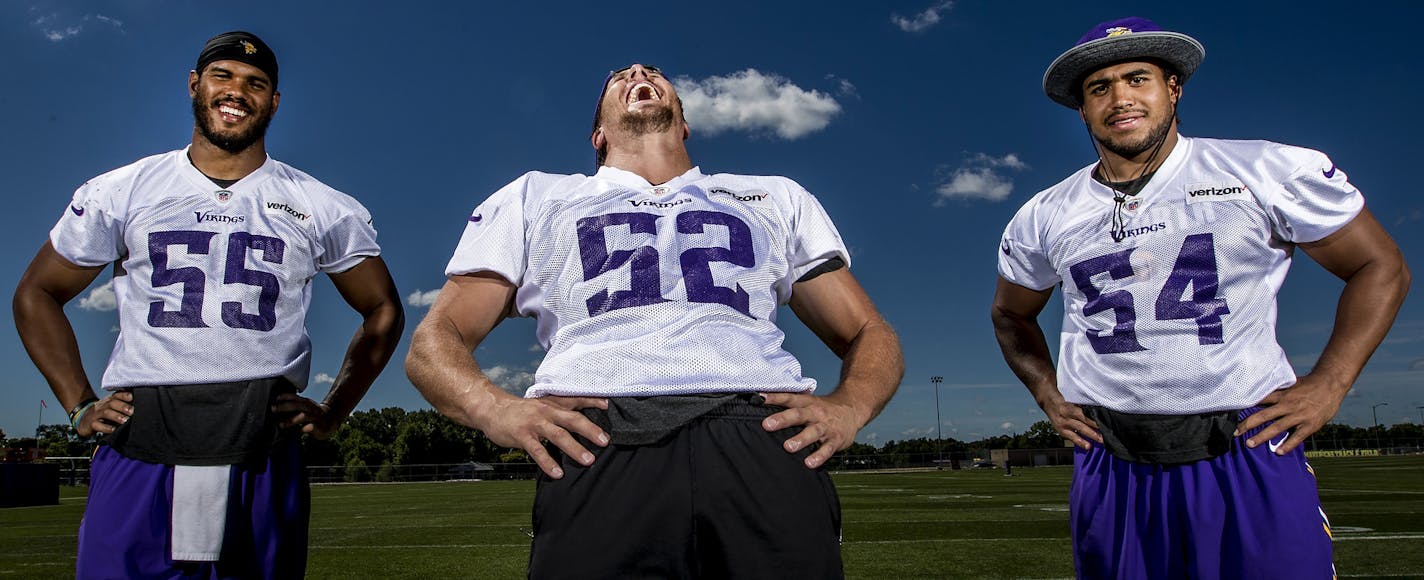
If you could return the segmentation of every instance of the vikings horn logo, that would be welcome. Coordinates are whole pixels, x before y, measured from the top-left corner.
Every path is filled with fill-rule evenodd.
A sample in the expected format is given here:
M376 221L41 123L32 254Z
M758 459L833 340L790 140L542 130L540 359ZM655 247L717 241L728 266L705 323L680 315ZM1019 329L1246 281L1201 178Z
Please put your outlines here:
M254 44L246 40L239 42L242 46L245 54L249 55L253 55L257 53L257 49Z
M1107 29L1106 37L1113 37L1131 34L1133 32L1130 28L1122 27L1115 27Z

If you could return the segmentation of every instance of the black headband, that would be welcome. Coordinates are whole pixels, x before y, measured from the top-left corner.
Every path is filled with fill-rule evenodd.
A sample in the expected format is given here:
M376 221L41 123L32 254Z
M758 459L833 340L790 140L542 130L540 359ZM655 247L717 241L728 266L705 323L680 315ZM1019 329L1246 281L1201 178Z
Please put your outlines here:
M200 75L208 64L221 60L232 60L246 63L259 69L266 73L274 87L278 82L278 65L275 55L267 45L255 35L244 31L233 31L217 35L208 40L200 53L195 69Z

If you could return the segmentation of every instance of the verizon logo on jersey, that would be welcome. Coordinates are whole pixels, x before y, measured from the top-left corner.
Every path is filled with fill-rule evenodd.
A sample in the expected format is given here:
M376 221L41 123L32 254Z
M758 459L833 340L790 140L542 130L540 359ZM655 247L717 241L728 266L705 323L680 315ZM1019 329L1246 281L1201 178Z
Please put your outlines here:
M308 220L312 215L302 212L292 207L288 203L282 202L265 202L265 209L266 213L279 213L283 212L299 220L304 221Z
M759 190L750 190L743 195L728 189L720 187L712 187L707 191L712 194L725 194L730 196L739 201L747 202L756 201L761 201L768 197L766 193Z
M1188 204L1195 203L1240 200L1246 200L1249 196L1249 188L1239 182L1226 182L1224 183L1194 183L1186 185L1186 196Z

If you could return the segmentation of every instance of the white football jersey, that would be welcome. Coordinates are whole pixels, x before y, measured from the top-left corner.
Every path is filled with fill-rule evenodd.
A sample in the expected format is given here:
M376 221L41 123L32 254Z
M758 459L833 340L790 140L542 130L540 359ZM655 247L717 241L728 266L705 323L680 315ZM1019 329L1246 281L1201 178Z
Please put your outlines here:
M51 244L64 259L88 267L117 262L113 284L120 321L119 334L101 385L107 389L137 386L216 383L285 376L300 388L308 381L310 346L304 323L311 295L311 279L319 272L338 273L379 252L369 214L357 201L270 157L255 171L227 188L218 187L191 164L184 149L146 158L95 178L81 186L50 235Z
M780 177L704 175L696 168L658 187L633 173L604 166L595 176L528 173L495 193L475 209L446 272L452 276L482 271L495 272L517 286L516 305L520 315L536 317L538 339L548 352L527 395L640 396L718 392L780 391L810 392L815 381L801 376L800 364L781 347L785 335L773 324L777 307L789 300L796 279L832 257L850 260L840 236L816 199L793 181Z
M1274 390L1292 385L1296 377L1275 335L1276 295L1287 273L1295 245L1322 239L1350 222L1363 208L1363 197L1323 153L1264 141L1233 141L1182 138L1142 191L1125 203L1121 243L1111 235L1114 191L1091 178L1095 163L1037 195L1021 208L1006 228L999 250L999 274L1008 281L1038 291L1062 283L1064 312L1057 375L1059 388L1068 402L1097 405L1128 413L1187 414L1250 407Z

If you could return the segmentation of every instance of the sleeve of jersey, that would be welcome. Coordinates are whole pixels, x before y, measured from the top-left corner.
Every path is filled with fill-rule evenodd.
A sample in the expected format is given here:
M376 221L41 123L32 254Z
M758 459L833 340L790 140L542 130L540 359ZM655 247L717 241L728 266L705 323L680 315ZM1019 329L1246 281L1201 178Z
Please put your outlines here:
M1364 207L1363 195L1349 181L1343 170L1336 167L1328 157L1320 152L1306 150L1306 159L1282 184L1276 195L1271 200L1271 215L1278 236L1294 243L1305 243L1317 241L1326 237L1343 227L1356 217Z
M60 256L77 265L89 267L106 265L120 258L123 246L121 220L113 206L113 195L104 195L105 191L114 191L115 187L103 187L92 181L80 187L49 234L50 242Z
M527 174L497 191L474 209L467 219L465 230L445 271L446 275L458 275L486 271L498 274L513 284L521 285L525 267L526 245L524 210L525 195L531 181L531 175Z
M1006 281L1034 290L1046 290L1062 280L1042 248L1041 238L1044 224L1038 223L1037 214L1031 206L1024 206L1007 225L1000 242L998 253L998 272Z
M806 273L830 259L839 255L849 268L851 260L840 234L818 200L810 193L798 185L792 184L790 188L793 198L792 235L789 260L789 280L798 280Z
M353 207L348 213L344 213L321 237L322 253L317 265L320 270L329 274L340 273L352 268L368 257L380 255L380 249L376 241L377 234L370 215L366 208L352 200Z

